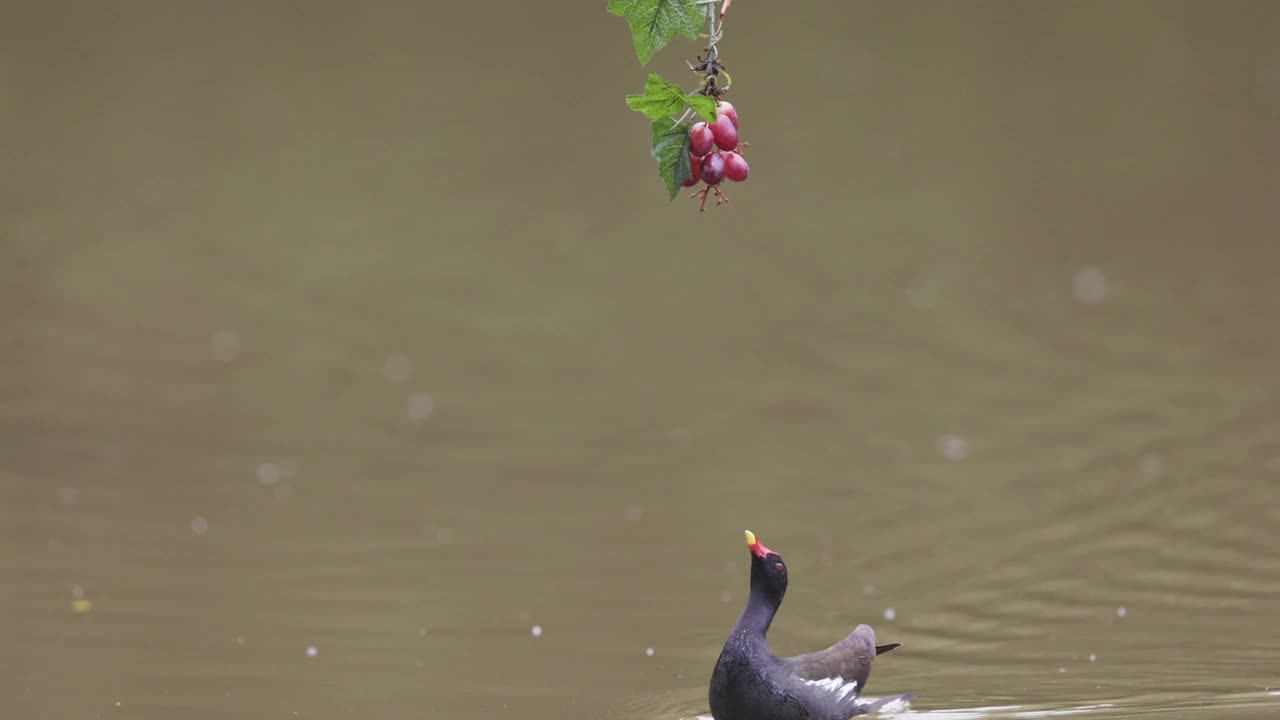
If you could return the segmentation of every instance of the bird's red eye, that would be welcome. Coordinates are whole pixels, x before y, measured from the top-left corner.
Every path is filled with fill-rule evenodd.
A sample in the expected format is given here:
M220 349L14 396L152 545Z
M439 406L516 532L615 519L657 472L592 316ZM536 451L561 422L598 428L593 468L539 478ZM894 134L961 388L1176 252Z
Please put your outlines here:
M777 563L775 566L776 570L780 571L785 571L785 567L783 563Z

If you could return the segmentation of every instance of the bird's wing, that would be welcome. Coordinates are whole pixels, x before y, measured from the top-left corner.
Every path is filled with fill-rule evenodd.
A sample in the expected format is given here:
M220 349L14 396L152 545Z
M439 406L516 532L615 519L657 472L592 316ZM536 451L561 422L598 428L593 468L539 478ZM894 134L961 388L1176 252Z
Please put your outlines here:
M841 677L822 680L801 680L793 677L790 682L797 683L798 691L795 695L804 708L817 711L823 717L833 716L847 718L878 713L891 707L897 710L905 709L914 695L907 694L881 698L858 697L860 688L856 681L846 681Z
M829 682L838 679L840 688L854 683L853 693L855 697L862 692L869 676L872 662L877 653L887 652L900 645L895 644L876 646L874 632L870 626L864 624L859 626L845 638L825 650L782 659L800 680Z

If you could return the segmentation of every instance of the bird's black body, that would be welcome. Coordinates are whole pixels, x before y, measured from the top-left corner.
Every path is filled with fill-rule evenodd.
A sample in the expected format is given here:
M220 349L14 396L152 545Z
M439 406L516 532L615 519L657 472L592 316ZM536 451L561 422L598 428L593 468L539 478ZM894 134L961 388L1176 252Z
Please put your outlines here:
M769 650L765 636L787 589L787 570L780 556L756 542L754 535L748 532L747 537L752 556L750 593L746 606L728 638L713 672L709 690L710 709L715 720L842 720L876 711L889 703L910 698L905 695L890 697L871 702L860 700L875 654L891 651L897 644L876 646L874 633L868 625L859 625L849 636L825 650L791 658L779 658Z

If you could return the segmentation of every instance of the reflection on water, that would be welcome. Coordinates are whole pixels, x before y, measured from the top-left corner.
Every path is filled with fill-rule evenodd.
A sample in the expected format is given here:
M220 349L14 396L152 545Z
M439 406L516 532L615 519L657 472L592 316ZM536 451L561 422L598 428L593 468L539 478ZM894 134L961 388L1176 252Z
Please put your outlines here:
M788 558L792 585L769 640L782 655L824 647L862 621L904 647L877 664L870 692L917 694L905 717L1196 716L1253 720L1275 716L1280 655L1272 627L1280 574L1273 533L1280 520L1276 247L1280 90L1273 4L1168 2L1112 4L742 4L722 46L753 155L753 178L711 217L665 201L646 150L646 129L620 101L643 81L621 27L601 9L567 18L535 3L451 5L448 23L426 6L86 5L73 12L27 2L0 31L0 149L7 171L0 206L0 651L5 717L347 717L690 718L706 710L706 680L747 591L741 529L751 527ZM654 67L675 77L680 54Z

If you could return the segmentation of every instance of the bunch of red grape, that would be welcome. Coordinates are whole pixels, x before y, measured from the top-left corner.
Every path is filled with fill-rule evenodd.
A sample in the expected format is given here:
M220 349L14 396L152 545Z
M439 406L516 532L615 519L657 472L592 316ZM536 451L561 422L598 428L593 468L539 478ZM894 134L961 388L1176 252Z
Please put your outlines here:
M717 118L714 123L698 122L690 128L690 146L691 176L683 183L685 187L692 187L700 181L707 185L690 197L701 198L700 211L704 211L709 192L715 191L718 205L729 200L719 187L724 178L737 183L746 180L749 174L749 166L742 154L741 147L746 144L739 141L737 110L729 103L722 100L717 103L716 112Z

